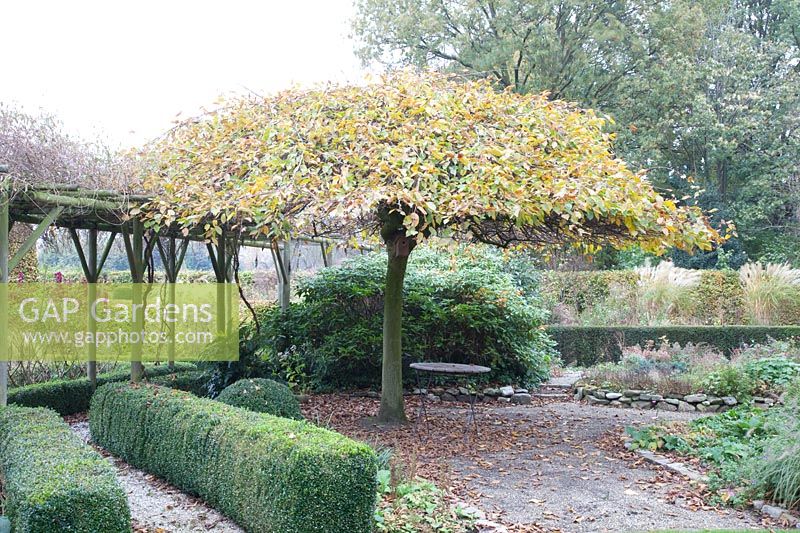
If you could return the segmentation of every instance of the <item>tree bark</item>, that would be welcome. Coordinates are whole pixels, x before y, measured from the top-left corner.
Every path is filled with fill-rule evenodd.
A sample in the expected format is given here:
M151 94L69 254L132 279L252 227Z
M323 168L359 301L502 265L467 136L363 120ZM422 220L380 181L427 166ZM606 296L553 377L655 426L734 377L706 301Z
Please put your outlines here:
M379 422L393 424L400 424L407 421L404 408L402 372L402 350L401 339L402 331L403 285L409 256L397 256L393 240L387 242L388 262L384 303L383 342L382 375L382 388L380 409L377 417Z

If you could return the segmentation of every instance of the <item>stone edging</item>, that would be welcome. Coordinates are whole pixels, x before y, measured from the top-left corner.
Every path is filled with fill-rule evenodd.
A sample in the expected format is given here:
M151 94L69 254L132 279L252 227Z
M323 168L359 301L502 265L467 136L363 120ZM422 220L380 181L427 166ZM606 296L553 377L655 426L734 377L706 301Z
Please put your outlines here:
M662 395L643 390L628 389L620 391L613 391L590 385L575 387L574 399L579 401L583 400L595 405L607 405L613 407L630 407L640 409L657 409L673 411L710 413L723 412L739 404L738 400L734 396L717 397L701 393L685 395ZM773 398L754 397L753 402L756 407L768 408L774 406L776 402Z
M708 477L697 471L688 467L684 463L674 461L666 456L649 451L640 449L632 450L630 440L624 443L625 448L635 453L648 462L662 467L672 472L686 477L695 482L708 483ZM760 500L756 500L751 503L754 510L765 516L777 521L786 526L800 528L800 518L793 515L787 510L778 506L770 505Z
M503 387L495 388L487 388L472 392L465 387L452 387L446 388L436 387L408 390L404 391L404 395L415 396L425 394L428 401L435 402L443 401L448 402L470 402L470 394L472 394L476 403L486 402L505 403L520 405L526 405L531 404L533 396L528 389L508 385ZM373 391L358 391L350 394L354 397L363 397L376 399L380 398L380 393ZM534 394L538 397L568 397L568 395L556 394L550 395Z
M532 396L528 389L508 385L503 387L495 388L486 388L481 391L473 391L474 398L476 402L493 402L508 403L520 405L527 405L532 403ZM429 401L462 402L470 402L470 390L464 387L436 388L432 388L428 389L415 389L410 393L414 395L426 394Z

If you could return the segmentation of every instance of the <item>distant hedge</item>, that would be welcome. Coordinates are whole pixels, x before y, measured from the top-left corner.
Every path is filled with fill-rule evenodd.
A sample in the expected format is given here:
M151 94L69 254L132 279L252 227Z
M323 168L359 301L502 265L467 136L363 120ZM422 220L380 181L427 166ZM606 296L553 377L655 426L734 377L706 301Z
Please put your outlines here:
M6 513L11 521L14 533L50 533L58 531L67 531L75 533L126 533L131 531L131 522L126 495L118 483L112 466L92 448L81 441L55 412L45 409L10 406L0 409L0 471L4 480Z
M11 389L8 395L8 403L28 407L46 407L54 410L63 416L83 412L88 410L92 392L91 381L87 378L69 380L54 380ZM161 376L175 372L184 372L197 369L195 365L190 363L176 363L174 372L165 364L157 366L145 365L145 372L146 378ZM129 380L131 370L127 368L97 375L97 386L107 383Z
M163 478L184 490L197 495L250 531L291 533L332 532L369 533L372 529L376 489L376 456L370 447L309 423L249 411L163 387L114 383L99 388L92 399L90 411L90 431L95 442L134 466Z
M606 361L617 361L621 358L623 346L642 345L649 341L659 342L664 337L670 342L684 345L688 343L699 344L701 343L716 347L725 354L729 355L744 344L761 343L770 339L784 339L790 337L800 337L800 326L670 326L648 327L621 326L611 327L578 326L548 326L547 331L556 343L556 347L565 363L587 366Z
M190 371L177 372L158 376L147 380L152 384L165 386L174 389L192 393L197 396L204 397L209 396L209 385L212 375L211 371L201 370L188 370Z

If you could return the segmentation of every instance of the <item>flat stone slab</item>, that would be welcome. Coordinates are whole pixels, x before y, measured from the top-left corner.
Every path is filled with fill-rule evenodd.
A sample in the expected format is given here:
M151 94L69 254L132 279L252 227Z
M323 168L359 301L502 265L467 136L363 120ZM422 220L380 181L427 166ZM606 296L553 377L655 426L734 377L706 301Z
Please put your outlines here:
M410 364L410 368L418 371L443 374L449 374L466 375L479 374L491 372L491 368L483 366L453 363L440 363L433 362L429 363L414 363Z
M547 382L541 385L542 388L556 388L571 389L577 381L581 379L584 374L580 371L568 371L570 372L565 372L559 376L554 376Z

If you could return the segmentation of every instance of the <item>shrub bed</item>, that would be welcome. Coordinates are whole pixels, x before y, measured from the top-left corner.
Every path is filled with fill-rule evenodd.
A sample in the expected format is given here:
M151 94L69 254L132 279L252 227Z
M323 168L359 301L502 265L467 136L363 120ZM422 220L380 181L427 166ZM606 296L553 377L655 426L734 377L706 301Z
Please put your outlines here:
M299 420L303 418L298 400L287 386L272 380L255 378L240 380L224 389L216 399L223 403L256 412L266 413L271 415Z
M649 327L619 326L612 327L578 326L547 326L547 333L556 341L556 347L565 363L588 367L600 362L612 362L621 360L623 346L644 345L651 343L660 343L664 339L671 343L686 344L706 344L717 348L726 355L730 355L734 350L746 344L763 343L771 339L786 339L800 336L800 326L671 326Z
M506 271L502 255L480 255L477 250L471 255L438 254L426 248L414 252L409 264L404 289L403 345L406 386L414 386L414 373L407 371L407 365L416 361L434 361L478 364L491 367L493 371L485 376L486 381L534 385L548 376L549 363L553 354L550 341L540 327L547 316L535 293L535 281L524 280L526 287L521 287L520 279ZM273 373L290 383L298 383L322 390L379 387L381 379L383 302L386 267L385 254L369 254L348 261L340 266L324 269L315 276L297 284L302 301L283 314L273 308L262 313L262 338L258 345L264 348Z
M88 409L92 395L91 381L87 378L70 380L56 380L10 389L8 396L8 403L28 407L46 407L54 410L63 416L83 412ZM196 369L195 365L188 363L176 363L174 372L165 364L157 366L149 365L145 366L145 376L150 377L162 376L175 372L182 372ZM97 386L107 383L129 380L131 370L127 368L97 375Z
M754 498L764 497L765 493L754 484L756 471L763 468L763 455L766 442L776 435L767 420L778 415L778 408L766 411L744 404L722 414L699 418L687 424L666 422L641 428L626 428L631 447L635 449L646 449L654 451L668 451L679 455L700 458L708 470L709 480L708 487L717 502L741 505Z
M307 423L244 410L182 392L152 385L138 386L114 382L99 388L92 399L90 413L90 428L93 440L131 464L167 480L184 490L198 495L249 531L293 533L342 531L367 533L371 531L376 497L376 457L372 449L338 434Z
M47 409L10 406L0 409L0 470L4 479L6 502L6 512L16 533L51 533L55 531L66 531L78 533L111 533L131 531L130 516L126 497L110 464L90 447L82 442L56 413Z
M772 340L767 343L737 348L728 358L715 348L704 345L689 345L667 344L625 347L621 362L599 364L586 370L581 381L576 384L576 399L583 399L596 404L635 407L643 409L654 408L682 411L696 411L712 412L723 411L736 404L752 402L761 407L771 407L780 398L789 384L800 377L800 346L793 340Z

